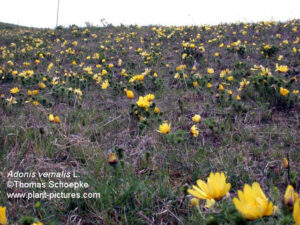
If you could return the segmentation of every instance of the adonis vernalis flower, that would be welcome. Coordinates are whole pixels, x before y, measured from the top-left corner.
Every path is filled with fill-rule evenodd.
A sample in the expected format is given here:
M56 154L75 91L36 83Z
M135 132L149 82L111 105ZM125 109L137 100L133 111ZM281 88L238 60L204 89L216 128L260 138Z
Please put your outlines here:
M54 122L58 124L60 123L60 118L57 116L54 117Z
M109 164L113 165L117 163L117 155L114 153L110 153L108 156L108 160Z
M10 103L11 104L16 104L17 103L16 98L11 96L11 97L6 99L6 101Z
M49 119L48 117L49 121L50 122L54 122L54 118L55 118L53 114L49 114Z
M210 173L209 178L208 176L207 182L205 182L201 179L197 180L197 186L193 185L192 189L188 189L188 193L200 199L204 199L207 200L209 199L220 200L229 192L231 185L230 183L226 183L226 177L222 171L222 173L216 172L218 173Z
M6 208L7 207L1 207L0 205L0 225L7 225Z
M285 73L289 70L288 66L284 65L280 65L280 67L277 63L276 65L276 71L283 73Z
M289 166L289 163L287 159L288 158L283 158L283 166L286 170Z
M214 69L212 68L208 68L207 71L208 74L213 74L214 73Z
M295 203L294 205L293 216L293 217L295 221L295 225L300 225L300 198L298 198Z
M199 123L201 120L201 116L197 114L196 114L192 117L192 121L196 123Z
M109 86L109 82L110 81L106 80L102 82L104 83L101 84L101 88L104 90L108 88Z
M190 133L191 133L193 137L197 137L199 135L199 131L197 127L194 125L190 128Z
M133 91L129 90L126 90L126 95L128 99L133 99L134 98L134 94Z
M280 87L280 94L283 96L285 96L289 94L289 90L282 87Z
M171 126L172 125L168 124L168 122L163 122L159 127L158 133L159 132L163 134L168 134L170 132Z
M40 81L39 86L41 89L45 89L46 87L46 86L42 81L41 83Z
M160 112L160 109L157 107L154 108L154 113L157 114Z
M296 193L293 187L294 186L288 185L285 192L283 201L284 205L288 207L290 209L292 209L294 204L298 198L298 193Z
M21 90L17 87L15 87L11 89L10 92L10 93L15 94L16 94Z
M245 185L243 191L239 190L238 193L238 198L233 198L233 202L236 208L242 215L245 219L252 220L263 217L264 216L268 216L272 215L273 211L273 203L268 201L268 200L265 195L260 186L259 183L255 182L251 186L248 184Z

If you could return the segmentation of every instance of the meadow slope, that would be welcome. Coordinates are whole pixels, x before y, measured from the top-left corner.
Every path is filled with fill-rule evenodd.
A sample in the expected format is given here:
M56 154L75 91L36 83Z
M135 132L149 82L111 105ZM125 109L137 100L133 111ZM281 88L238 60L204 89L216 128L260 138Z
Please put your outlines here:
M68 28L58 27L54 30L20 27L0 23L0 206L5 207L9 224L60 224L293 224L294 219L282 202L287 185L291 184L299 194L300 182L300 107L299 103L300 57L300 20L292 20L284 23L278 22L243 23L193 27L128 26L84 27L72 26ZM270 216L248 222L236 209L231 199L246 185L257 181L269 200L281 210ZM223 172L231 186L228 195L209 209L202 199L197 206L190 206L191 194L187 191L200 179L205 181L211 172ZM34 192L53 192L100 193L101 198L41 198L29 199L25 196L11 199L6 193L30 193ZM76 173L78 177L12 177L8 175L10 171L23 173L54 172ZM49 181L86 182L90 187L77 189L51 188L47 186ZM47 187L8 187L7 183L15 180L34 183L45 183ZM284 158L289 162L288 166L282 163Z

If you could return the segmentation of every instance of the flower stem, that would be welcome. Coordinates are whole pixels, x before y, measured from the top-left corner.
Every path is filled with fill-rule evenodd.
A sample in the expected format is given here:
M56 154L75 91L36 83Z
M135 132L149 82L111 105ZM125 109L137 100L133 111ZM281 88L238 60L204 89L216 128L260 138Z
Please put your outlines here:
M205 219L201 211L199 206L197 206L197 209L202 219Z
M260 219L263 225L267 225L266 224L262 218L261 216Z

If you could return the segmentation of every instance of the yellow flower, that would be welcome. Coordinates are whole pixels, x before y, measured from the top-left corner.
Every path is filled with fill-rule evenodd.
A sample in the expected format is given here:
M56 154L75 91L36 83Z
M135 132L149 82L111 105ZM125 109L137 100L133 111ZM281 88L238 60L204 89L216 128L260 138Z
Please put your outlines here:
M154 113L157 114L160 112L160 109L157 107L154 108Z
M43 225L43 223L42 223L39 221L35 223L30 224L33 225Z
M207 73L209 74L213 74L214 73L214 69L212 68L207 68Z
M199 49L201 52L205 52L205 48L202 46L200 46Z
M292 208L294 204L298 198L298 193L296 193L293 187L294 186L288 185L285 192L283 201L284 205L288 207L289 209L293 209Z
M78 95L80 100L81 100L81 96L83 95L82 90L81 92L80 88L76 88L78 89L74 89L74 94Z
M201 116L197 114L196 114L192 117L192 121L196 123L199 123L201 120Z
M295 221L295 225L300 225L300 198L298 198L295 203L294 205L293 216L293 217Z
M199 135L199 131L197 127L194 125L190 128L190 133L194 136L192 137L197 137Z
M37 101L33 101L33 104L36 106L40 105L39 104L39 102Z
M45 89L46 87L46 86L42 81L41 83L40 81L39 86L41 89Z
M190 206L198 207L199 205L199 199L197 198L192 198L190 201Z
M138 101L135 103L139 106L137 107L144 108L148 108L150 106L150 102L145 98L146 97L140 96Z
M207 199L206 202L205 207L208 208L213 208L214 204L215 206L216 201L213 199Z
M49 114L49 118L48 118L50 122L54 122L54 115L53 114Z
M122 59L118 59L118 65L119 67L122 66Z
M293 94L299 94L299 90L293 90Z
M212 84L208 82L207 84L207 88L211 88L212 86Z
M241 82L240 81L240 86L238 90L240 91L246 87L250 82L243 78Z
M179 79L180 78L180 74L179 73L175 73L174 78L175 79Z
M106 80L102 83L101 87L103 90L107 89L109 87L109 83L108 80Z
M186 69L186 65L181 65L177 67L176 66L176 71L180 71Z
M6 99L6 101L7 101L11 104L16 104L17 102L15 98L16 97L12 97L11 95L11 97Z
M117 163L117 157L115 153L110 153L108 156L108 160L109 164L113 165Z
M141 75L136 75L132 77L129 81L131 83L135 82L137 80L141 82L144 80L144 75L140 74Z
M193 81L193 85L194 87L198 87L199 85L200 84L196 81Z
M232 95L232 90L229 90L227 91L228 95Z
M134 98L134 94L133 91L129 90L126 90L126 95L128 99L133 99Z
M288 95L289 91L290 90L280 87L280 93L283 97L284 96Z
M193 185L193 189L188 189L188 193L200 199L209 199L220 200L229 192L231 185L230 183L226 183L226 178L223 172L222 173L216 172L218 173L210 173L206 183L202 180L201 179L197 180L197 186Z
M57 116L54 117L54 122L58 124L60 123L60 118Z
M286 170L289 166L289 163L287 159L288 158L283 158L283 166Z
M163 122L159 127L158 133L159 132L163 134L168 134L170 132L171 126L171 125L166 122Z
M37 90L33 90L32 93L34 95L38 95L39 93L39 91Z
M264 216L269 216L272 214L273 210L273 203L268 201L259 184L260 183L254 182L251 187L250 185L246 184L243 191L239 190L238 193L238 198L234 198L233 201L234 204L237 209L242 215L245 219L252 220L263 217Z
M140 115L138 115L139 121L142 121L146 119Z
M53 68L54 64L52 63L50 63L47 68L47 72L48 72Z
M12 94L16 94L21 90L17 87L15 87L11 89L10 92Z
M237 102L238 101L242 100L241 99L241 98L238 94L236 97Z
M107 70L103 69L101 73L102 76L106 75L108 73Z
M297 48L295 47L293 47L293 53L296 53L297 52Z
M7 225L6 211L6 207L1 207L0 205L0 225Z
M128 76L128 74L127 74L125 69L122 69L121 71L121 75L124 76Z
M221 84L219 84L219 88L217 88L221 91L225 90L224 89L223 85Z
M278 71L282 73L286 73L289 69L288 66L284 65L277 66L279 65L276 63L276 71Z
M229 76L227 79L228 81L232 81L234 79L233 76Z
M297 82L297 77L295 76L294 75L291 79L292 82Z

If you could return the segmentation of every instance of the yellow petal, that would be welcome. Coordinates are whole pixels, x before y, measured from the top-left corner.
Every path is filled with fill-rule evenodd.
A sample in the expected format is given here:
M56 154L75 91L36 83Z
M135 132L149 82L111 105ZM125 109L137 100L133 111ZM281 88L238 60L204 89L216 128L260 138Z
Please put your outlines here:
M294 205L293 216L294 219L296 224L294 225L300 225L300 198L298 199L297 200Z

